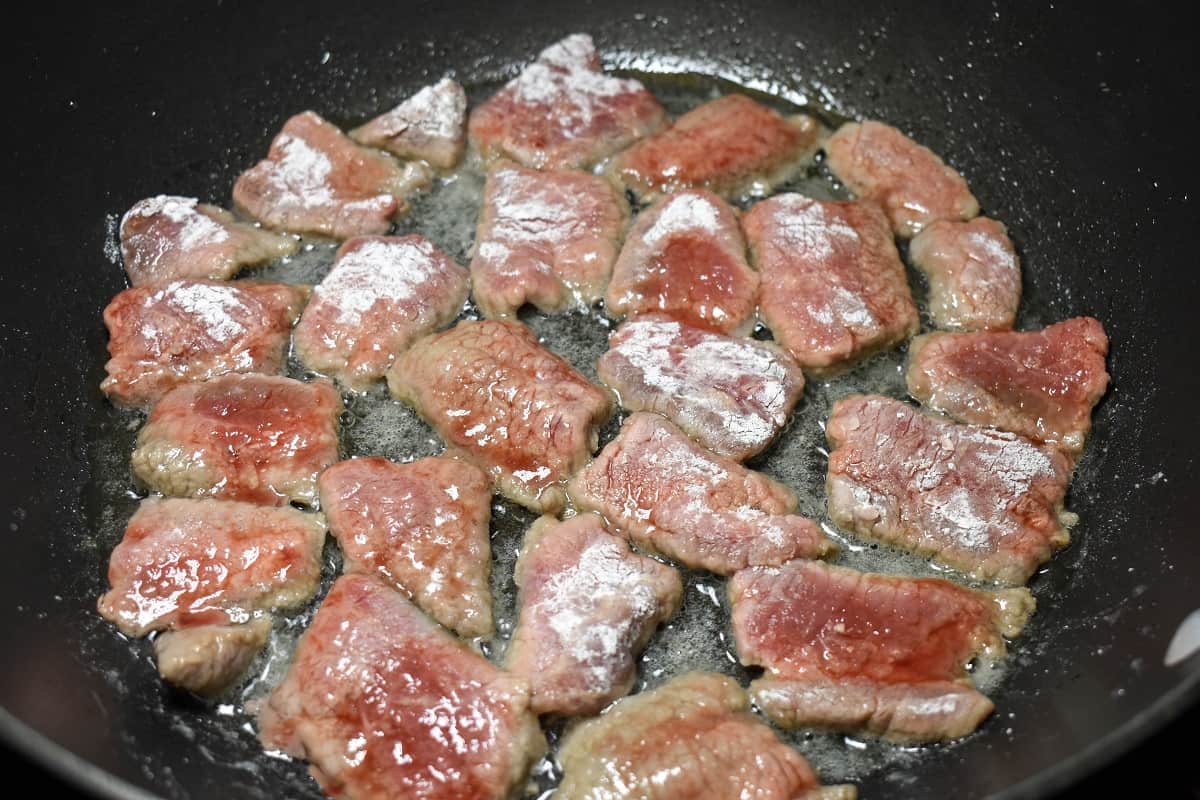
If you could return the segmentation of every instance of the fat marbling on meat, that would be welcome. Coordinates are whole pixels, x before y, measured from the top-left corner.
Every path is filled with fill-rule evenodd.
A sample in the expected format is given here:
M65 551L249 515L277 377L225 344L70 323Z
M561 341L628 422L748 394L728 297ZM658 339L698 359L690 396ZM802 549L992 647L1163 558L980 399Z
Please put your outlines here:
M925 579L866 573L813 561L793 561L779 567L756 567L739 572L729 583L734 635L741 662L766 668L766 674L751 684L750 691L757 706L769 717L785 727L817 726L872 734L903 741L925 742L957 738L972 732L993 709L993 704L970 683L965 666L979 654L1000 657L1005 652L1005 639L1017 636L1035 607L1032 595L1024 588L991 593L975 591L941 579Z
M138 201L122 217L119 228L120 248L124 268L133 286L182 279L201 279L224 280L232 277L244 267L294 253L300 244L293 238L238 222L231 213L219 207L201 203L195 198L167 195L159 195Z
M154 408L137 437L137 445L131 458L134 475L151 489L173 497L211 497L277 505L295 502L312 505L316 499L318 474L339 459L337 424L344 405L332 384L324 380L305 383L281 376L232 374L196 384L183 385L167 393Z
M761 193L789 179L809 162L818 149L826 131L814 117L801 114L786 117L744 95L732 94L715 99L685 113L669 128L632 146L614 160L610 171L628 188L644 199L688 188L704 188L728 198L746 192Z
M554 796L557 800L675 800L680 797L692 800L854 800L857 791L850 785L823 787L808 761L750 712L747 694L732 678L714 673L692 672L676 678L655 689L618 701L597 719L587 721L568 731L558 757L564 776Z
M312 298L295 329L293 344L297 356L308 368L333 376L349 388L362 390L383 377L398 353L416 339L453 321L469 295L470 273L425 238L417 234L400 237L384 236L355 237L344 243L336 253L332 269L314 289Z
M617 530L642 545L691 567L728 575L749 565L778 564L793 558L819 557L833 548L815 522L794 513L799 503L793 491L764 475L699 447L664 417L639 411L625 421L618 436L568 484L576 507L601 513Z
M612 77L602 72L592 37L576 33L543 50L537 59L493 96L471 112L468 124L469 138L486 159L504 156L532 168L587 168L638 140L661 129L667 123L664 111L652 94L637 80Z
M130 288L118 294L104 310L104 320L109 333L107 375L100 387L113 402L128 407L148 408L174 387L230 373L281 373L290 331L308 296L307 288L276 284L176 280L170 282Z
M533 170L504 161L492 165L487 176L471 265L474 298L482 313L489 317L512 317L527 302L550 314L571 307L586 308L604 297L620 244L623 227L628 214L627 203L604 178L575 170Z
M503 800L521 787L530 766L546 748L536 717L529 710L529 686L524 680L503 672L423 615L414 605L374 577L354 573L337 579L298 645L288 673L263 706L259 716L260 737L266 746L309 760L314 778L333 797L361 800L389 800L400 797L428 800Z
M914 340L909 353L907 380L910 393L926 405L963 422L992 426L1044 442L1053 442L1074 455L1081 451L1091 426L1091 411L1107 389L1109 376L1105 364L1109 341L1100 322L1091 317L1080 317L1054 324L1038 331L928 334Z
M463 321L450 330L421 339L400 356L387 376L392 395L413 405L444 439L448 447L487 471L503 495L539 513L557 513L566 502L562 483L585 462L597 445L598 427L611 416L612 404L607 395L584 378L563 359L544 348L530 330L520 323L502 320Z
M435 167L446 169L456 166L462 157L465 146L465 126L467 99L463 88L451 78L444 78L437 83L425 87L392 109L349 133L352 139L364 145L382 148L403 159L420 159Z
M513 578L519 589L519 618L506 655L506 669L530 682L532 708L538 714L590 715L631 690L636 676L634 659L658 626L672 615L680 603L682 584L676 569L631 551L625 540L609 533L600 517L583 513L562 522L548 515L537 520L525 535Z
M346 572L374 573L408 596L435 620L465 637L485 636L493 633L492 600L488 582L492 562L489 535L491 488L489 477L472 464L445 457L429 457L401 465L379 457L345 460L323 471L318 479L321 507L342 550Z
M636 217L617 259L607 293L606 310L616 317L661 312L690 324L724 332L747 333L752 326L760 278L746 261L746 248L734 209L708 190L691 190L664 197Z
M929 284L928 309L934 324L940 328L959 331L1010 329L1015 321L1021 295L1021 272L1016 252L1003 224L985 216L966 221L940 220L929 225L911 240L909 252L913 264L925 274Z
M653 411L667 417L700 444L722 456L741 461L762 451L785 425L804 388L804 379L800 367L778 346L748 338L730 337L682 323L665 316L650 313L627 322L609 337L609 350L598 360L598 378L617 393L623 407L631 411Z
M310 110L291 117L271 143L267 158L241 174L232 189L236 207L270 227L300 233L315 233L337 238L386 233L396 215L407 209L406 198L432 181L428 167L415 162L402 164L388 154L356 144L339 129Z
M917 143L893 127L877 121L844 123L825 143L828 167L858 198L878 203L887 215L897 236L908 238L917 234L927 225L940 219L967 220L979 214L979 205L962 176L929 149Z
M874 204L857 202L826 202L789 192L758 203L746 215L742 223L761 278L759 312L779 343L806 369L830 371L880 350L890 348L917 332L920 321L887 220Z
M1056 447L1044 447L1016 434L956 423L924 413L900 400L862 395L845 398L834 405L825 430L831 446L827 478L829 514L843 528L920 553L978 578L1022 584L1069 539L1067 530L1076 517L1062 508L1072 469L1070 458Z
M142 501L110 558L108 574L110 589L98 600L99 613L131 637L161 632L154 644L160 671L168 681L204 695L218 692L240 677L265 642L269 631L269 611L299 606L315 595L321 571L320 556L326 528L320 515L305 514L290 508L273 508L241 502L150 498Z

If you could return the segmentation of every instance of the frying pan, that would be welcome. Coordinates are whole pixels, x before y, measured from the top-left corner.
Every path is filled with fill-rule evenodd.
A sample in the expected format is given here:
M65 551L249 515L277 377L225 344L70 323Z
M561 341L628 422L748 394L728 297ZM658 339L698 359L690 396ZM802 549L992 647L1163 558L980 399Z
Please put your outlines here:
M1193 254L1196 105L1194 49L1164 11L1131 20L1043 4L888 3L883 0L698 4L676 0L484 3L471 0L353 5L271 0L257 4L185 3L102 4L69 13L41 8L8 45L24 87L10 102L10 165L3 220L11 258L1 276L0 352L10 388L0 396L0 465L6 545L0 571L0 729L11 744L106 797L290 797L305 792L301 765L263 757L250 731L160 684L148 656L140 658L93 612L112 541L100 541L102 493L124 466L95 448L118 422L97 390L106 351L99 311L124 282L104 252L112 217L143 196L169 191L226 203L236 173L259 158L283 119L310 107L342 123L363 119L449 71L468 81L503 78L547 44L572 31L593 32L609 67L715 72L738 83L898 124L963 171L989 214L1007 223L1022 251L1027 299L1051 321L1087 312L1102 319L1112 340L1112 388L1095 413L1095 435L1073 486L1069 504L1081 517L1074 543L1031 583L1041 605L995 698L999 711L981 733L937 755L855 775L863 796L1046 797L1123 752L1193 704L1200 690L1200 656L1167 667L1163 657L1178 626L1199 603L1200 539L1194 530L1200 507L1192 476L1200 441L1191 401L1200 394L1195 352L1200 294Z

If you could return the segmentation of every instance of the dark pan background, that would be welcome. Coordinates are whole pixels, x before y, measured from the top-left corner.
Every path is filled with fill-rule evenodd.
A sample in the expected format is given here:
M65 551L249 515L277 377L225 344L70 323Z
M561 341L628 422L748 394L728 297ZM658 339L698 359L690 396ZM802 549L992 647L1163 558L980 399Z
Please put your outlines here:
M591 31L603 51L714 58L733 76L773 78L819 103L824 88L843 113L874 116L898 124L962 170L988 213L1007 223L1023 253L1028 296L1058 319L1087 312L1102 319L1113 342L1113 389L1097 410L1093 452L1076 480L1070 504L1082 517L1077 540L1033 586L1042 604L1019 662L996 697L1012 735L998 735L999 721L915 774L910 794L929 797L1050 796L1118 757L1194 705L1200 685L1200 657L1170 669L1161 660L1174 629L1200 602L1200 500L1195 481L1200 275L1196 261L1196 65L1191 31L1165 7L1129 7L1120 16L1070 4L847 3L539 2L435 2L338 5L270 0L262 4L146 2L86 10L38 6L7 22L13 84L5 130L9 157L2 223L11 256L0 272L0 357L9 388L0 397L1 532L8 538L0 560L0 732L15 751L115 795L125 790L87 762L153 793L173 798L278 797L294 767L245 768L257 758L250 735L229 735L200 709L167 692L93 614L108 555L89 538L86 498L98 481L88 443L96 435L105 340L99 312L124 281L104 255L105 220L144 196L170 190L225 203L235 175L259 157L284 117L309 106L337 120L364 118L451 69L466 75L502 74L566 32ZM1111 789L1116 776L1140 773L1138 785L1149 791L1195 793L1192 765L1166 758L1162 736L1075 792ZM1196 742L1196 712L1166 730ZM884 796L880 776L866 777L863 796Z

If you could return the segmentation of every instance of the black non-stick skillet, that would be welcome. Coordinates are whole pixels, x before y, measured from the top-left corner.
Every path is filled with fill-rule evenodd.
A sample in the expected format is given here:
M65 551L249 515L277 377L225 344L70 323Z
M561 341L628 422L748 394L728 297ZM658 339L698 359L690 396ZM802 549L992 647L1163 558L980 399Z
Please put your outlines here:
M171 190L225 204L236 173L260 157L283 118L307 107L344 122L363 119L449 71L467 82L498 79L569 31L591 31L610 66L672 72L703 66L735 82L895 123L960 168L990 215L1006 222L1022 252L1027 301L1046 312L1045 323L1083 313L1102 319L1112 341L1112 389L1096 411L1094 437L1073 487L1069 505L1082 516L1074 543L1031 583L1041 606L995 699L1000 710L978 735L940 755L857 775L863 797L1048 797L1122 754L1193 705L1200 691L1200 656L1163 663L1172 635L1200 602L1200 498L1195 479L1200 280L1196 266L1196 63L1189 32L1161 8L1128 8L1120 18L1066 4L855 3L465 2L330 4L270 0L258 4L162 2L29 10L29 21L9 20L8 166L3 221L9 256L1 275L0 352L8 385L0 400L0 475L4 475L0 577L0 730L11 747L107 797L290 797L301 769L262 757L251 736L186 697L170 692L94 612L110 545L95 536L113 463L96 455L112 419L97 388L106 351L99 311L124 282L104 251L113 216L143 196Z

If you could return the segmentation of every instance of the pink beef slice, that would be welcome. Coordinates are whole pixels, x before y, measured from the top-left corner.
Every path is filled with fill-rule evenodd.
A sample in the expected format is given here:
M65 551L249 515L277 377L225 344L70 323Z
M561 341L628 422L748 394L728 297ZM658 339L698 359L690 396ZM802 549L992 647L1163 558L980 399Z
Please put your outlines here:
M638 81L604 75L592 39L587 34L574 34L544 50L537 59L493 96L471 112L468 125L469 138L486 159L504 156L532 168L583 168L591 166L645 136L661 129L667 123L664 111L652 94Z
M232 277L244 267L294 253L299 245L295 239L238 222L228 211L188 197L160 195L137 202L123 217L119 229L121 255L132 286L182 279L201 279L224 280Z
M469 272L419 234L400 237L356 237L343 244L335 256L333 268L315 288L311 300L294 332L294 348L301 361L309 368L332 376L349 388L360 390L383 378L399 352L407 348L412 341L450 323L460 312L469 292Z
M491 561L489 532L491 493L490 479L475 466L447 457L430 457L401 465L381 458L347 459L325 470L318 479L321 505L345 559L345 571L375 574L406 595L437 621L465 637L487 636L493 632L492 599L488 583Z
M771 343L722 335L682 323L667 317L653 314L638 317L624 324L609 338L609 350L598 360L598 378L617 393L623 407L631 411L651 411L664 415L696 441L716 454L741 461L762 451L786 423L804 388L802 371L787 354Z
M1003 224L984 216L965 222L942 220L932 223L912 240L909 252L913 264L924 273L929 283L928 312L937 327L957 331L1011 329L1015 320L1021 296L1021 272L1016 252Z
M917 332L920 320L885 216L871 203L822 201L796 194L783 194L757 204L746 214L742 224L762 279L758 311L778 341L804 368L828 372L878 351L891 348Z
M924 579L865 573L817 562L794 561L777 568L750 568L735 575L729 586L735 640L742 663L765 667L766 675L751 684L750 693L759 709L777 723L789 728L814 726L868 733L902 741L927 742L959 738L973 731L993 710L992 702L974 688L967 676L966 665L979 654L997 658L1005 652L1005 640L1018 635L1035 606L1032 595L1024 588L991 593L974 591L940 579Z
M541 517L526 533L514 577L519 590L520 616L506 656L506 669L530 682L533 710L540 714L591 715L632 689L636 675L634 660L658 625L670 617L678 607L683 587L676 569L631 551L626 541L609 533L598 515L583 514L561 522L550 516Z
M547 313L572 307L585 308L604 297L619 247L628 209L626 201L601 177L573 170L531 170L503 161L489 169L471 265L475 300L485 317L512 317L527 302Z
M270 630L269 612L299 606L313 597L320 579L320 557L326 530L321 517L286 508L274 508L240 502L151 498L143 500L110 558L108 578L111 589L98 600L99 613L131 637L161 632L154 643L160 671L166 680L201 694L217 693L241 676L265 643Z
M676 678L655 689L618 701L599 718L581 723L566 734L558 758L564 776L554 796L557 800L595 800L599 798L651 800L740 800L752 797L758 800L855 800L856 790L850 785L823 787L806 759L750 712L747 694L733 679L716 673L692 672Z
M775 565L793 558L819 557L833 548L815 523L794 513L798 501L792 490L733 461L713 454L696 444L665 418L641 411L627 418L619 434L568 486L576 507L601 513L615 528L638 543L691 567L728 575L749 565Z
M1109 378L1105 363L1109 342L1100 322L1087 316L1058 323L1039 331L930 334L915 339L909 353L907 380L910 393L924 404L964 422L992 426L1044 442L1052 442L1074 454L1081 452L1091 425L1091 410L1105 393Z
M919 553L977 578L1020 584L1069 540L1067 529L1076 517L1062 508L1071 473L1071 459L1056 447L1043 447L1021 436L962 424L925 414L902 402L879 396L852 396L835 404L825 430L831 446L827 479L829 513L838 526Z
M539 513L557 513L565 505L564 481L582 466L597 445L598 427L612 415L612 401L562 359L542 347L533 333L522 324L507 320L463 321L450 330L420 340L398 358L387 378L393 395L414 406L444 439L449 449L481 467L492 478L501 494Z
M131 459L134 475L149 488L173 497L212 497L274 505L296 502L312 506L316 501L318 473L338 460L337 422L343 407L339 394L327 380L305 383L284 377L240 374L219 377L203 383L180 386L165 395L153 410L138 437Z
M665 197L635 219L616 263L606 302L608 312L615 317L661 312L692 325L709 328L724 333L747 333L752 326L760 278L747 262L745 245L734 208L707 190L692 190Z
M407 209L405 198L430 183L429 169L416 163L402 164L388 154L357 145L333 125L309 110L290 118L272 142L267 158L240 175L232 191L236 207L269 227L301 233L314 233L338 238L387 233L394 216Z
M813 158L826 131L813 117L801 114L787 117L743 95L731 94L708 102L684 114L669 128L633 146L615 159L611 170L625 186L644 199L688 188L704 188L728 198L745 193L765 194L771 188L789 179Z
M425 87L394 108L349 133L352 138L362 144L386 150L403 159L420 159L435 167L446 169L456 166L462 157L465 144L466 95L462 87L452 79L444 78L436 84Z
M337 579L298 645L289 672L264 705L259 716L260 737L265 746L311 761L311 773L331 797L376 800L404 797L428 800L499 800L513 795L546 747L536 716L529 711L529 684L498 669L426 617L405 598L372 576L351 573Z
M843 124L825 144L828 167L858 198L878 203L884 210L897 236L908 238L917 234L926 226L938 220L967 220L979 214L979 206L962 176L931 151L915 142L893 127L876 121Z
M149 408L172 388L230 373L281 373L289 334L308 296L308 289L280 284L231 283L179 280L166 283L132 288L119 293L104 310L104 320L109 333L107 375L100 387L113 402L126 407Z

